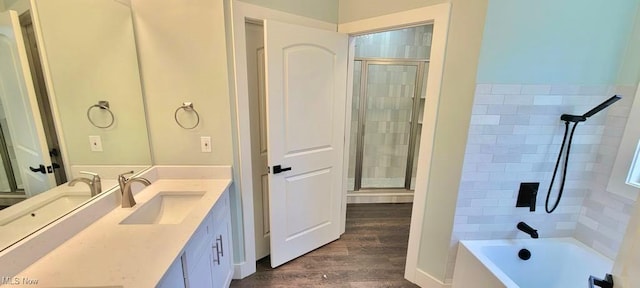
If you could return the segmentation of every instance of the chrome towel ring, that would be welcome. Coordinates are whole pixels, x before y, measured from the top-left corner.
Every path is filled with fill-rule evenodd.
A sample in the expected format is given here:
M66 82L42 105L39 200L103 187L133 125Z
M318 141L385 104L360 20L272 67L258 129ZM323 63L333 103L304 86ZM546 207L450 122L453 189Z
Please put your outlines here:
M110 109L110 106L108 101L99 101L98 104L95 104L89 107L87 111L87 117L90 123L94 126L98 128L107 128L111 127L114 123L115 121L115 117L113 113ZM95 108L99 108L99 110L103 110L107 112L110 116L111 119L108 125L102 126L95 123L91 117L91 110Z
M181 106L180 106L176 109L174 114L174 118L177 124L184 129L192 129L196 128L199 124L200 120L200 118L199 114L195 109L192 102L183 102ZM187 112L192 112L195 114L196 118L196 122L193 126L189 127L185 127L178 119L178 113L181 109Z

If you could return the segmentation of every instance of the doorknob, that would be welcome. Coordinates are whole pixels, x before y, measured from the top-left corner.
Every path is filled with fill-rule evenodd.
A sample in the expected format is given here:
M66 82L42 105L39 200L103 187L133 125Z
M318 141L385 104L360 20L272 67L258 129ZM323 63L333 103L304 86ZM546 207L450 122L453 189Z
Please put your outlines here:
M47 174L46 169L44 165L39 165L39 168L37 168L29 167L29 169L33 172L39 172L43 174Z
M281 165L275 165L273 168L273 174L278 174L282 172L289 171L293 168L289 167L281 167Z

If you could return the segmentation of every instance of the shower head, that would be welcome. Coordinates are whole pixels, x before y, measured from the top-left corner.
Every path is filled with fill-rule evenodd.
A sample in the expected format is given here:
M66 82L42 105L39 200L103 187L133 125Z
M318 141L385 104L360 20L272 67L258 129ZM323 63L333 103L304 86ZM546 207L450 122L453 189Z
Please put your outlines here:
M615 95L600 104L587 112L583 115L584 117L588 118L606 108L617 101L621 99L621 97L617 95Z
M590 110L584 114L580 116L581 115L575 115L563 114L561 115L561 119L562 121L573 122L581 122L585 121L590 117L611 105L612 104L621 99L623 97L616 95L615 95L600 104Z

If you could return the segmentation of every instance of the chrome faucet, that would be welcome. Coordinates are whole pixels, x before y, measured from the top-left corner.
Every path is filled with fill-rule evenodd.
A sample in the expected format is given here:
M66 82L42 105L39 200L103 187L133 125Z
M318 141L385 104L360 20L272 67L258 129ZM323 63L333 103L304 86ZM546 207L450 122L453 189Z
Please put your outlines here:
M140 177L126 178L125 174L126 175L135 173L134 171L131 171L120 174L118 177L119 186L122 194L122 203L121 208L129 208L135 206L136 202L133 196L131 189L131 184L134 182L138 182L144 184L146 187L152 183L150 181L144 178Z
M82 177L76 178L69 182L68 181L68 186L73 186L77 183L79 182L86 183L90 188L91 195L92 197L97 195L101 193L102 192L101 181L101 180L98 174L93 172L84 171L80 171L79 173L89 175L93 177L91 179Z

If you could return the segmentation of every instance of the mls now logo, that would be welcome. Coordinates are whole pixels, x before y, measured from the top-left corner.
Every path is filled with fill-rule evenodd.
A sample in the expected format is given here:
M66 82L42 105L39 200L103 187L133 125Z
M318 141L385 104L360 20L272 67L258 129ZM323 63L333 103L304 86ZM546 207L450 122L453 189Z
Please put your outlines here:
M16 277L12 277L2 276L4 277L0 277L0 285L15 285L20 284L20 279Z

